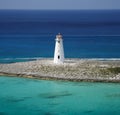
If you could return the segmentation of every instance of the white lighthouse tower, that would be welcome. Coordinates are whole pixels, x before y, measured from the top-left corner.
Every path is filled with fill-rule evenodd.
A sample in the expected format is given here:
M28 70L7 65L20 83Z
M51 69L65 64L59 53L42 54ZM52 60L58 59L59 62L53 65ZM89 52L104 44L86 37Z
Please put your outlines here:
M56 43L55 46L54 59L54 63L59 64L63 63L64 61L64 53L63 42L62 35L59 33L60 34L56 35L56 40L55 38Z

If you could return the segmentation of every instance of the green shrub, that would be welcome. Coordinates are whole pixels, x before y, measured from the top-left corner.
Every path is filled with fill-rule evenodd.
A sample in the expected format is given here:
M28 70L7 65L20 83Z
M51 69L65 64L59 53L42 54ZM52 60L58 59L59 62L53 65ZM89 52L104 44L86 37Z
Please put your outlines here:
M108 68L108 72L109 71L112 73L116 74L120 73L120 67L116 67L112 68Z

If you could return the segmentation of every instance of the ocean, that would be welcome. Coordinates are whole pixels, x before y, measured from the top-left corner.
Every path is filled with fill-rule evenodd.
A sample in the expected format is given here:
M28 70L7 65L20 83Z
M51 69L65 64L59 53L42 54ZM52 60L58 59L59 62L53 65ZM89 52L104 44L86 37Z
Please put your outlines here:
M103 59L120 59L120 10L76 10L72 11L46 10L41 11L37 10L0 10L0 63L11 63L24 61L28 61L45 58L53 58L54 54L55 40L55 36L60 32L63 36L64 42L65 58L80 58L84 59L88 58ZM0 76L0 115L65 115L114 115L120 115L120 84L114 83L99 83L79 82L57 81L38 80L22 78L12 77Z
M0 10L0 63L10 63L14 62L19 61L33 60L37 58L53 58L54 53L55 39L56 35L60 32L63 36L64 42L65 57L68 58L120 58L120 52L119 54L120 48L120 10L98 10L68 11L56 11L52 10L48 11L39 11L35 10L31 11L17 10Z
M51 81L39 80L13 77L9 77L1 76L0 79L0 115L52 115L120 115L120 84L108 83L95 83L73 82L55 81Z

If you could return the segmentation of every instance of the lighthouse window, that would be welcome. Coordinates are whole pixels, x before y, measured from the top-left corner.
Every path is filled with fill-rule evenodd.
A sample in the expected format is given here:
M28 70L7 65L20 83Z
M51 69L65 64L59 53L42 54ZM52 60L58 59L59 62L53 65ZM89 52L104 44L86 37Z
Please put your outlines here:
M60 56L58 56L58 59L60 59Z
M60 43L60 41L57 42Z

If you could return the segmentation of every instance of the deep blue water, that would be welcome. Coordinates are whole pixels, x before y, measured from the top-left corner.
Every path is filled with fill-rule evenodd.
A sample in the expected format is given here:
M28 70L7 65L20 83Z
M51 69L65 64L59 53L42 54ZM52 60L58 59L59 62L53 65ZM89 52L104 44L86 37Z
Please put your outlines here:
M120 10L97 10L69 11L35 11L5 10L0 10L0 62L9 62L26 60L43 57L47 58L50 57L52 58L54 54L54 50L55 38L56 34L60 32L63 35L64 41L65 57L68 58L120 58Z

